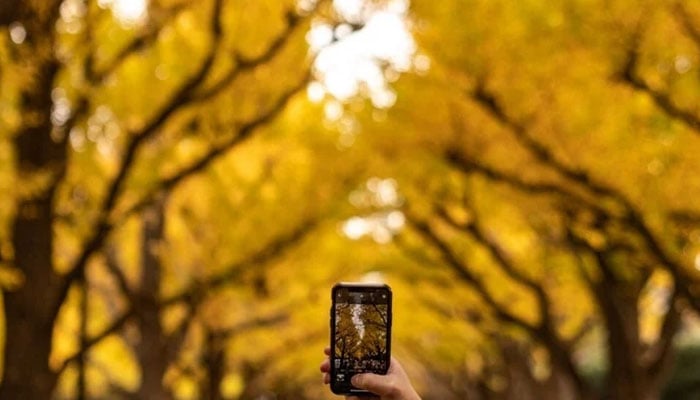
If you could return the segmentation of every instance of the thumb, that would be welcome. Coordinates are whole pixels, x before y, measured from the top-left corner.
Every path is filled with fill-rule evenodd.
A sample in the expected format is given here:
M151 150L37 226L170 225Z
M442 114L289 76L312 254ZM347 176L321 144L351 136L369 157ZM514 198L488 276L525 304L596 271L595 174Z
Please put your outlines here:
M395 393L396 386L391 377L386 375L381 375L370 373L365 373L363 374L358 374L352 377L351 381L352 385L360 389L367 390L379 396L389 396Z

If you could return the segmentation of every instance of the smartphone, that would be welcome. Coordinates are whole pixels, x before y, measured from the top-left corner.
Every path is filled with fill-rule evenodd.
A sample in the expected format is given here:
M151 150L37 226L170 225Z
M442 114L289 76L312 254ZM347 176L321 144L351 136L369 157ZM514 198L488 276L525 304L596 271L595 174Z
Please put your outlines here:
M390 362L392 312L392 291L387 284L339 283L332 288L331 327L330 386L333 393L343 395L372 395L368 391L355 388L351 383L351 378L356 374L369 372L386 375Z

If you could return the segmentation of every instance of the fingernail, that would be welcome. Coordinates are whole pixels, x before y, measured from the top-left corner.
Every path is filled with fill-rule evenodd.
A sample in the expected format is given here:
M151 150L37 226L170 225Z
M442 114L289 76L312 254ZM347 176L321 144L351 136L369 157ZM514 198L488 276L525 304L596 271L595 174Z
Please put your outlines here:
M351 382L354 386L359 387L361 384L361 376L359 375L355 375L351 378Z

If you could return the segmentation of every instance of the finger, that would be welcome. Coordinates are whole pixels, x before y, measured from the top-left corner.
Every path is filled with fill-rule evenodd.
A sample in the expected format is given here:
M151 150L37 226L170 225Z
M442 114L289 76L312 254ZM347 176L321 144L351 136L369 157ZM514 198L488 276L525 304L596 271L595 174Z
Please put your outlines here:
M320 365L320 371L325 373L330 372L330 362L328 358L326 358Z
M326 373L324 373L323 380L324 384L329 384L330 382L330 374Z
M330 356L330 347L326 347L325 349L324 347L324 354Z
M369 373L354 375L352 381L352 385L358 388L367 390L381 396L389 395L393 392L395 385L394 379L390 376L384 375L380 375Z

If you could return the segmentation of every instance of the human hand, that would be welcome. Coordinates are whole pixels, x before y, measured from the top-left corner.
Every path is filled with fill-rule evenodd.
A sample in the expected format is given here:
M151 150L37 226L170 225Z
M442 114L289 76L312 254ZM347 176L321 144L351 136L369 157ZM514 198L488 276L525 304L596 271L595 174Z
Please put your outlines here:
M389 368L386 375L380 375L369 373L359 374L352 377L352 385L360 389L367 390L377 395L380 400L421 400L419 396L411 384L409 379L398 360L392 357ZM330 384L330 348L325 348L323 353L327 356L321 364L320 369L323 374L323 379L325 384ZM361 400L356 396L346 396L346 400Z

